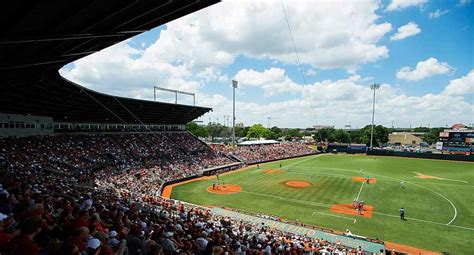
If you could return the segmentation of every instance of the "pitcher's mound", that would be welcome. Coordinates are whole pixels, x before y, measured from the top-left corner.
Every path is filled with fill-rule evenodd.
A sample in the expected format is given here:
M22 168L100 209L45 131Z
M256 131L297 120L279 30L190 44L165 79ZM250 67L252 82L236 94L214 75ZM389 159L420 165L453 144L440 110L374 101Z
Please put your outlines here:
M273 173L277 173L286 172L283 170L268 169L267 170L263 170L264 173L272 174Z
M365 177L360 177L354 176L353 175L352 180L360 182L367 182L367 178ZM376 178L369 178L369 183L371 184L375 184L376 182Z
M285 182L285 185L292 187L296 187L299 188L311 186L312 184L308 182L304 181L289 181Z
M242 190L241 186L237 185L227 184L223 185L219 185L216 189L213 189L213 186L209 186L207 189L208 192L216 194L228 194L237 193L241 191Z
M361 214L355 209L354 208L352 204L335 204L330 207L330 211L343 214L359 216L368 218L372 218L372 214L373 206L368 205L364 205L363 210Z

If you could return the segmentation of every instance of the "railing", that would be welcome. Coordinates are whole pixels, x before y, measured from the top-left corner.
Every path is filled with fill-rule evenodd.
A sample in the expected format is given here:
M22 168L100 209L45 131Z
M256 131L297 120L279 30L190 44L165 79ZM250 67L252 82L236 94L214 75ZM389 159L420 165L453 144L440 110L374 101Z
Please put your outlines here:
M306 224L298 221L284 220L286 221L275 220L273 221L280 222L284 222L282 223L313 229L332 234L341 235L346 236L341 232L332 230L317 226L311 225ZM352 238L366 241L383 244L385 243L382 240L369 238L370 237L364 237L360 236L352 235ZM248 215L256 217L262 218L262 217L256 214L249 212L227 207L218 207L227 210L233 211L239 213ZM272 220L274 219L269 219Z
M329 229L312 225L310 225L295 221L286 221L282 223L291 225L298 226L320 231L327 233L336 235L345 236L343 233ZM160 196L156 196L168 202L172 202L173 203L178 202L184 204L185 206L199 208L202 210L208 210L211 208L203 206L183 201L167 198ZM350 236L355 239L381 244L383 245L384 243L382 240L369 238L370 237L362 237L353 235L355 236ZM224 207L215 207L217 208L221 208L226 210L233 211L238 213L252 216L262 218L253 213L240 210L234 208ZM278 222L283 222L281 221L275 221ZM285 232L287 231L282 231Z

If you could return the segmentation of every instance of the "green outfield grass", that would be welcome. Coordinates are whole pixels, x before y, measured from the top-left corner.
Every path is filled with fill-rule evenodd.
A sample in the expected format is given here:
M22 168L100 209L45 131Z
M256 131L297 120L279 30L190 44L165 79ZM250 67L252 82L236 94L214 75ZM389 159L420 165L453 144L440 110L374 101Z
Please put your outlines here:
M225 183L242 186L242 192L231 194L212 194L206 191L215 179L201 180L173 187L171 198L207 206L223 206L236 208L249 212L275 215L292 220L298 220L308 224L343 231L348 228L356 234L435 251L447 251L453 254L474 254L474 163L404 158L342 155L320 155L274 162L261 165L259 170L255 167L221 176ZM329 206L333 204L351 203L360 191L360 197L366 204L374 206L372 219L356 216L334 213L329 210ZM365 185L361 188L362 184L351 179L352 176L360 176L360 169L364 169L362 176L378 179L375 184ZM298 180L312 182L312 186L301 188L288 187L284 184L289 180ZM415 172L443 178L445 180L415 178ZM280 162L287 171L273 174L264 173L264 169L279 169ZM408 221L400 221L398 214L399 207L405 207ZM401 179L405 181L404 189L400 188Z

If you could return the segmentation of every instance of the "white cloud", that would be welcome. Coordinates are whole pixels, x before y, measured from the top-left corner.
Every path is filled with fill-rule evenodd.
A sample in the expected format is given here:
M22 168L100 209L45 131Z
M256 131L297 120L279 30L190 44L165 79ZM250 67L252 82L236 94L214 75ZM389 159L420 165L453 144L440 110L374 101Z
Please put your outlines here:
M220 70L219 70L215 67L207 67L202 70L196 73L196 77L203 80L205 82L218 81L223 83L228 81L229 79L226 74L222 74Z
M397 11L402 10L409 7L416 6L422 7L424 4L428 2L428 0L391 0L391 1L385 10L386 11Z
M64 69L60 72L69 78L99 91L125 96L132 88L150 88L154 85L194 91L200 86L213 80L224 81L228 78L219 72L220 68L232 64L238 56L261 59L269 59L278 63L295 64L291 40L286 26L280 3L273 1L247 1L225 1L200 11L168 23L155 42L148 44L137 43L143 49L136 49L124 42L77 61L71 69ZM346 68L354 73L360 65L388 57L388 48L376 44L392 28L390 23L377 24L378 17L375 12L379 9L378 1L362 0L357 2L335 1L322 1L317 8L307 8L306 0L285 2L287 12L302 63L317 68ZM308 71L307 76L315 72ZM192 75L198 76L197 81ZM140 92L141 97L147 97Z
M193 90L217 77L221 81L227 78L218 72L220 68L230 65L240 56L259 59L266 59L287 64L295 64L293 48L280 3L272 0L248 1L225 1L168 23L161 31L156 41L149 44L136 43L147 48L135 49L125 42L89 56L76 62L74 68L62 70L63 75L100 91L123 95L130 87L159 85ZM296 1L284 1L302 64L310 65L313 69L344 68L353 72L361 65L388 57L388 48L377 43L392 28L390 23L377 23L379 18L376 12L380 7L378 2L369 0L353 1L323 1L318 4L318 8L306 8L313 1L300 0ZM199 83L187 83L196 73L200 79ZM177 86L169 82L178 80Z
M268 96L291 92L298 98L284 101L264 103L250 102L244 97L237 96L237 122L243 122L247 125L255 123L265 123L268 116L272 116L272 124L284 127L305 127L317 124L332 124L341 127L351 121L353 126L363 126L370 122L371 104L371 92L364 77L353 75L345 79L320 81L304 86L292 80L282 68L269 68L263 71L248 69L240 70L236 75L243 92L248 88L261 87ZM159 62L147 67L140 58L132 59L131 54L143 54L124 44L102 51L96 57L79 60L72 69L61 72L81 84L88 80L88 86L109 93L144 99L151 99L153 94L152 84L195 92L198 105L213 107L213 111L201 118L205 123L219 119L222 124L222 116L232 114L231 98L218 93L203 93L203 80L215 79L219 80L223 75L217 70L205 69L201 72L194 72L180 65L174 66ZM472 88L473 71L465 77L451 81L445 92L437 95L409 96L388 84L383 84L377 94L376 123L388 125L394 120L396 126L423 125L430 123L434 126L457 122L468 122L474 106L458 95L462 88ZM191 103L191 98L180 98L179 102ZM166 100L165 95L159 95L159 100ZM168 97L167 102L174 102L174 97ZM161 82L153 83L158 77Z
M317 74L317 72L313 69L309 68L311 69L309 69L305 71L304 70L304 75L307 76L313 76Z
M445 89L442 94L453 96L462 96L474 93L474 69L467 74L467 75L457 79L451 80L449 84Z
M308 8L304 3L315 4L306 0L284 1L302 63L307 68L306 75L311 75L311 70L318 72L322 69L342 68L354 74L345 79L320 81L303 86L290 78L284 69L268 66L265 70L243 69L234 73L223 72L239 58L268 60L279 67L281 63L295 65L293 49L279 1L225 1L167 24L161 31L156 41L145 44L134 42L141 48L133 48L128 42L124 42L77 61L71 66L60 71L62 75L78 83L101 92L117 95L152 100L154 85L196 93L196 101L198 105L213 107L213 111L202 118L207 123L209 116L213 120L232 113L231 95L207 87L211 82L216 87L229 86L230 79L237 77L242 88L237 93L244 93L259 87L267 97L253 103L237 94L237 121L247 124L266 123L266 118L271 115L273 124L285 127L303 127L318 124L334 124L340 127L352 121L353 126L361 126L370 122L371 104L371 92L367 85L369 79L355 74L359 66L388 57L388 48L378 42L392 29L391 23L378 23L379 1L364 0L356 1L320 1L317 8ZM435 125L461 121L471 116L473 105L464 101L464 97L447 92L438 95L410 96L385 83L377 93L377 111L376 122L388 125L396 119L395 125L402 126L431 123ZM160 93L157 98L174 103L174 97ZM179 103L191 103L191 98L179 98ZM284 99L284 93L292 93L291 99Z
M167 24L167 28L162 33L159 40L147 50L146 55L174 59L179 58L188 66L203 66L211 64L228 65L239 55L255 58L275 60L287 64L296 64L291 40L279 1L248 1L225 1ZM388 57L388 50L386 46L376 45L382 37L391 30L391 23L377 23L379 18L376 12L379 8L378 2L369 0L355 1L322 1L318 3L318 8L307 8L313 1L303 0L296 1L285 1L286 10L302 63L311 65L315 68L351 68L366 63L373 62Z
M396 33L391 36L390 39L391 41L400 40L417 34L421 32L421 30L416 23L412 22L409 22L409 23L398 28Z
M342 127L351 121L353 127L362 127L371 122L371 116L372 92L364 79L357 74L346 79L332 81L327 80L304 86L308 91L310 95L305 95L305 90L300 89L301 98L279 102L267 103L247 102L242 98L237 98L236 115L237 122L242 122L247 125L258 123L266 123L267 116L271 116L273 125L285 127L307 127L315 124L333 124L337 127ZM393 120L395 126L402 127L426 125L437 126L461 122L469 123L474 110L473 102L465 101L464 97L447 93L433 94L428 94L421 96L410 96L388 84L382 84L376 95L376 110L375 123L390 126ZM215 110L204 117L203 121L207 123L209 117L213 120L231 112L232 108L231 100L220 95L214 95L207 101ZM459 84L459 79L465 82L470 79L466 86L472 86L472 77L474 77L474 69L467 76L451 81L449 87L453 84ZM259 85L268 81L269 73L259 72L253 75ZM285 75L276 75L281 78ZM292 82L297 86L302 86Z
M293 82L285 73L285 70L278 68L270 68L270 69L260 72L250 69L242 69L235 75L234 79L238 81L240 86L243 88L251 86L255 87L259 87L263 89L265 96L270 96L282 93L292 93L292 94L301 92L302 87Z
M449 12L449 10L442 10L438 9L434 12L429 13L429 18L431 18L429 19L438 18L445 14Z
M453 69L448 63L444 62L440 62L435 58L432 57L426 60L418 62L415 68L413 70L410 66L405 66L401 68L397 71L396 76L399 79L411 81L416 81L433 76L434 75L447 74L453 71Z
M466 6L470 4L472 1L473 0L459 0L459 4L462 6Z
M224 79L226 76L211 68L202 70L195 73L184 64L176 64L168 63L160 59L153 61L148 61L144 59L144 51L138 50L132 47L125 41L84 58L77 61L69 68L64 68L60 70L61 75L79 84L98 91L114 95L144 99L153 100L153 86L163 87L191 92L195 92L207 82L214 80ZM174 96L164 93L158 93L158 99L168 102L174 102ZM192 103L192 100L188 100L187 103Z

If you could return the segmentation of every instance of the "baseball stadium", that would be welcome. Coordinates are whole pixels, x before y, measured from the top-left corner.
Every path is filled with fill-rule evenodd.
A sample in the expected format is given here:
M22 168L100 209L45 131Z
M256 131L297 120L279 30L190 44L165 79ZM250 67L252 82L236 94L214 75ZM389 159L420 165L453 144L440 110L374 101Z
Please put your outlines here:
M0 79L0 255L184 255L349 254L474 254L474 139L473 107L474 68L465 65L472 59L472 40L469 16L474 4L469 1L435 3L415 0L307 1L132 0L114 1L98 0L34 1L1 2ZM429 23L447 33L436 43L421 38L422 45L415 42L416 54L404 43L432 30ZM411 66L402 63L432 54L434 48L451 64L432 57ZM426 91L418 85L422 80L433 85ZM445 45L443 40L456 41L458 45ZM375 80L388 80L379 85Z
M469 212L468 208L461 209L472 202L472 198L466 195L471 187L473 171L472 163L434 160L362 155L335 155L321 154L317 155L266 163L219 175L202 177L190 182L173 184L164 188L164 196L213 208L225 208L235 213L228 213L234 217L249 218L263 216L265 220L260 221L277 226L284 222L291 222L296 231L316 236L322 231L326 235L335 233L344 234L347 229L365 237L371 237L372 243L358 244L373 246L372 251L375 252L380 244L373 240L392 240L385 242L385 247L398 248L397 244L404 244L414 247L422 247L428 250L445 250L448 242L453 243L453 254L470 248L464 246L472 233L472 222L468 214L463 215L462 211ZM353 206L354 199L365 203L362 211L358 212ZM401 221L398 212L400 206L406 210L405 222ZM220 184L218 188L211 187L216 181ZM306 226L304 230L296 230L301 226ZM246 214L242 216L234 212Z

